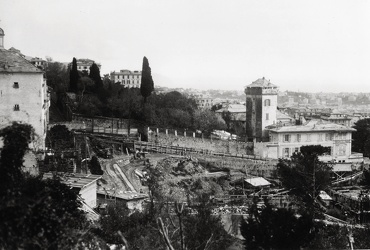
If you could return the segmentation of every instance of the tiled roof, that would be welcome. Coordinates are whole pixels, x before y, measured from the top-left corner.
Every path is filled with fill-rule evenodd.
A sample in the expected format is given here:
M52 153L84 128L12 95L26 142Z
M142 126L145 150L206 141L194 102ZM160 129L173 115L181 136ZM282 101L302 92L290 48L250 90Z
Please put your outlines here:
M264 78L260 78L253 82L252 84L246 86L249 87L273 87L277 88L277 86L271 83L270 80L268 80L263 77Z
M5 49L0 48L0 72L20 72L39 73L43 73L43 71L38 68L24 58L18 54Z
M307 123L303 125L292 126L288 126L278 127L270 130L270 131L279 133L300 132L309 132L328 131L332 131L345 132L356 131L355 129L341 125L337 124L330 123L326 123L316 120L312 120Z

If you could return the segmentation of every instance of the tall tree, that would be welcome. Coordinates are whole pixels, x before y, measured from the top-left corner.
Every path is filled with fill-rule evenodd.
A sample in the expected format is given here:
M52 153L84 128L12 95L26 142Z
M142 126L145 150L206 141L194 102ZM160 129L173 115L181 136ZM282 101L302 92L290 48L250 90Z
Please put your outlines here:
M77 91L77 86L79 78L80 78L79 73L77 69L77 61L75 57L74 56L72 63L72 68L70 70L70 86L69 90L72 92L76 93Z
M245 238L245 249L298 249L309 244L313 237L313 220L310 214L303 214L298 217L295 215L294 211L283 208L275 209L267 202L265 202L265 208L260 211L257 207L256 203L251 206L249 217L245 220L243 219L240 227L242 236Z
M97 91L100 91L103 87L103 83L102 79L100 75L100 70L96 63L93 63L90 67L90 71L89 76L95 83L95 87Z
M353 140L352 145L352 151L365 154L363 155L369 158L370 154L370 118L366 118L368 119L363 119L356 122L354 126L356 130L352 135Z
M328 164L319 160L317 157L326 153L330 153L330 148L324 147L320 145L312 145L310 146L303 146L300 148L301 152L293 154L293 156L289 159L280 159L277 168L279 176L283 184L286 188L291 189L291 193L308 205L312 205L320 190L324 190L328 188L330 184L330 174L331 166Z
M149 97L154 89L154 84L151 73L151 69L149 65L148 59L145 57L143 58L142 71L141 84L140 88L141 94L144 98L144 103L146 103L147 97Z

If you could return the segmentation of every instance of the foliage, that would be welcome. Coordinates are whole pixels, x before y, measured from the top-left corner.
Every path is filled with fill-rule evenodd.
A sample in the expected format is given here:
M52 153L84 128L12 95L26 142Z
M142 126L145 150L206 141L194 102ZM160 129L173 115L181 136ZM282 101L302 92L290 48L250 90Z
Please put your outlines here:
M312 146L301 146L301 152L293 154L293 156L289 159L279 159L277 166L278 174L283 184L286 188L291 189L291 193L302 199L307 204L305 205L313 204L313 192L315 197L317 196L320 190L326 190L330 184L330 172L331 168L329 164L319 161L318 156L328 152L328 149L319 145Z
M227 128L227 130L230 130L230 124L232 119L232 115L231 115L230 111L226 111L226 110L222 112L222 117L226 124Z
M85 97L83 99L79 104L78 108L78 112L80 113L88 116L91 117L102 114L101 107L103 106L101 102L97 96L95 95L89 94L91 95L85 95Z
M49 147L53 148L55 151L59 151L69 149L74 147L73 135L65 125L55 125L48 131L47 135L47 139L46 141Z
M82 247L81 243L89 246L90 249L98 248L100 242L96 237L92 237L88 230L89 226L87 222L84 214L80 209L81 203L77 198L77 194L67 186L56 179L42 180L42 176L34 177L28 176L24 176L21 170L23 162L23 157L32 138L32 129L31 125L12 123L14 124L0 131L5 143L1 153L0 166L1 173L0 212L0 249L71 249Z
M68 89L68 85L69 77L68 72L66 68L62 63L58 62L54 62L50 61L51 62L48 62L46 67L45 69L45 73L47 85L56 91L56 92L61 91L65 91Z
M117 205L108 207L107 215L100 219L101 228L97 230L96 234L103 238L107 243L124 243L118 232L120 231L128 242L129 246L129 249L139 250L144 249L165 249L159 238L159 234L156 228L155 222L152 221L147 213L135 212L130 214L130 211L124 206Z
M194 123L193 125L195 129L198 129L204 132L210 132L217 129L222 130L226 128L226 125L224 120L216 115L215 113L209 110L196 110L194 113Z
M75 57L74 56L72 63L72 68L70 70L70 80L69 91L76 93L77 93L77 86L79 78L80 78L79 73L77 67L77 61Z
M366 118L368 119L363 119L356 122L354 126L356 130L356 131L352 133L352 140L353 138L352 145L352 151L356 152L361 153L366 157L370 157L370 118Z
M189 214L184 217L184 226L185 242L188 249L205 249L222 250L227 248L231 244L232 240L231 236L227 234L221 222L221 217L212 215L212 209L211 205L209 201L210 200L208 195L200 196L200 200L199 205L194 207L196 212L195 214Z
M21 124L15 122L14 121L12 125L5 128L0 131L0 135L3 140L3 147L1 151L0 168L0 194L10 193L14 191L13 188L17 187L18 183L22 181L23 179L22 171L21 170L23 166L23 158L27 150L33 136L33 129L30 125L26 124Z
M151 73L151 69L149 65L148 59L145 57L143 58L142 71L141 83L140 88L141 94L144 98L144 103L146 103L147 97L149 97L154 89L154 84Z
M95 156L94 155L89 163L89 169L91 173L92 174L99 175L103 175L104 173L102 169L101 170L101 166L97 157Z
M265 207L260 211L255 202L251 207L249 216L245 221L243 218L240 229L242 235L245 239L245 249L299 249L309 243L313 236L311 230L313 227L313 218L308 214L303 214L299 216L296 216L294 211L283 208L274 209L268 202L265 202Z

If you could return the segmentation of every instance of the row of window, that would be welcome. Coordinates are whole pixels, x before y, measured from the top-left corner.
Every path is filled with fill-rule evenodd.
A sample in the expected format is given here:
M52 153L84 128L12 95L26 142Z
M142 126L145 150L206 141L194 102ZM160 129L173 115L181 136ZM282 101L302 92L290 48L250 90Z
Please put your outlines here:
M325 141L332 141L334 137L334 134L330 133L327 133L323 134L318 134L318 141L322 141L325 139ZM291 134L285 134L283 137L283 142L293 142L293 137ZM336 137L338 139L346 139L346 133L338 133ZM301 134L297 134L294 136L295 138L295 142L299 142L302 141L302 136ZM311 134L305 134L306 138L306 141L311 141ZM324 137L325 135L325 138Z
M283 148L283 157L286 158L290 157L291 156L295 153L298 153L300 150L299 146L294 148ZM344 145L340 145L339 144L338 155L343 156L345 155L346 151L346 146ZM332 147L330 147L330 154L328 155L332 155L333 154L332 149Z
M131 81L129 80L125 81L127 80L122 80L122 84L132 84L130 83L135 84L135 83L138 84L140 83L139 80L135 81L136 80Z
M121 79L127 78L126 79L132 78L131 79L137 78L138 80L140 78L139 75L121 75L121 78L120 75L116 75L116 78L118 79L122 78Z

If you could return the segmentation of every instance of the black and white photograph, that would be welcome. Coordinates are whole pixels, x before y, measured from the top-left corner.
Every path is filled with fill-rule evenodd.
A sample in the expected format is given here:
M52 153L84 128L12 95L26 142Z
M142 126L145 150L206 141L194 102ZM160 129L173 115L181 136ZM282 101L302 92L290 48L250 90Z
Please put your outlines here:
M370 249L370 0L278 0L61 0L0 0L0 250L51 250L171 250Z

